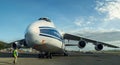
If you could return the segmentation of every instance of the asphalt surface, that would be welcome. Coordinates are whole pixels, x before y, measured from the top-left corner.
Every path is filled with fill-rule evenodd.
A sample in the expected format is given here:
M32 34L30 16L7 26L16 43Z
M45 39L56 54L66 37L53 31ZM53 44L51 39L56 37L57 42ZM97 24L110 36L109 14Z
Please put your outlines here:
M18 60L17 64L14 64L17 65L120 65L120 54L107 54L103 53L105 54L102 53L98 54L100 53L94 54L96 53L92 54L83 54L77 55L63 56L53 56L53 58L51 59L44 59L46 58L42 59L44 58L29 57L19 57ZM13 58L11 57L0 57L0 65L14 65L13 63Z

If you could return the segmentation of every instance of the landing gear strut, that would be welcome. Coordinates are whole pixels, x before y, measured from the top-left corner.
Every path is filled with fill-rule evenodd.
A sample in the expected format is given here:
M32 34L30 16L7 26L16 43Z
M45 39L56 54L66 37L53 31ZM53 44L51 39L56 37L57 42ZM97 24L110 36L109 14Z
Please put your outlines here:
M49 52L46 53L46 58L52 59L52 54Z
M69 56L68 53L64 52L64 56Z

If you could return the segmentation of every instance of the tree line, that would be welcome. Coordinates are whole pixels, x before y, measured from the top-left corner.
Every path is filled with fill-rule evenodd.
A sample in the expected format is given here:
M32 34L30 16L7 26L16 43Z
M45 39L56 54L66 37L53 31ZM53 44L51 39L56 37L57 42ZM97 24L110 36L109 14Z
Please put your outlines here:
M11 44L9 43L5 43L7 42L0 41L0 50L6 48L10 48L11 46Z

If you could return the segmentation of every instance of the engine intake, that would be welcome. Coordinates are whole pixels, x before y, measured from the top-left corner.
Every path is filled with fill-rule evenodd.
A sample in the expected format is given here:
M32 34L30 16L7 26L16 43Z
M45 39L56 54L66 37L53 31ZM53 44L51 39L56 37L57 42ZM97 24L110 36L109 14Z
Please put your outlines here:
M84 41L79 41L78 46L80 48L84 48L86 46L86 42Z
M17 42L13 42L12 46L14 49L19 48L20 48L21 45Z
M27 47L28 46L24 39L23 40L19 40L12 43L12 46L14 49L23 47Z
M98 44L95 46L95 50L99 51L103 49L103 45L102 44Z

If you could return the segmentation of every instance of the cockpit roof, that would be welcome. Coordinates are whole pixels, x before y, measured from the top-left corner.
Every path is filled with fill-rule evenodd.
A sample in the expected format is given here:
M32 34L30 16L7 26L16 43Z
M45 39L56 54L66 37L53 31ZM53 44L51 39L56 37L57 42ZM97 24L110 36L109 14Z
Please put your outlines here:
M50 19L46 18L40 18L37 20L44 20L48 22L51 22Z

